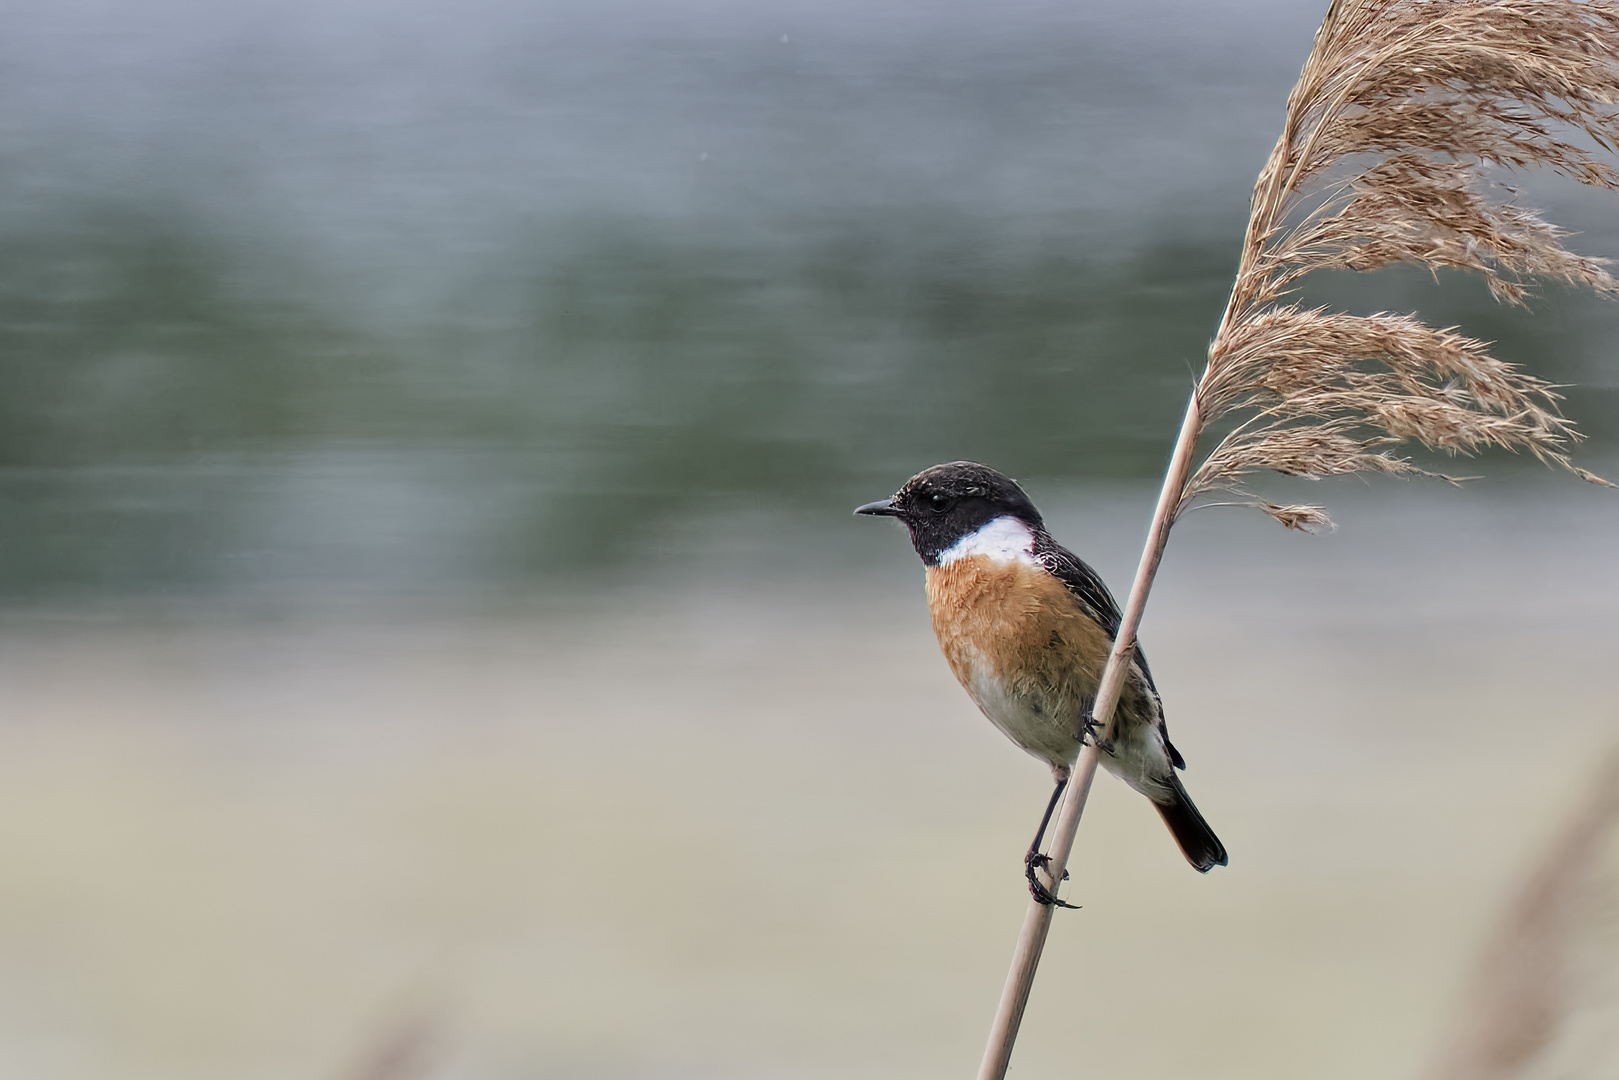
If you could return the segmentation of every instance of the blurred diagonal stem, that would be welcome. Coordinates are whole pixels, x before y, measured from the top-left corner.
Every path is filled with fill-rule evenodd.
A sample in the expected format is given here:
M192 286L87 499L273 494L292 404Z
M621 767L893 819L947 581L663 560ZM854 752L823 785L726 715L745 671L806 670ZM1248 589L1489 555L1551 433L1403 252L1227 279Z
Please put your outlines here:
M1354 315L1299 307L1288 300L1300 278L1318 269L1367 271L1399 262L1479 273L1498 300L1522 304L1537 278L1619 295L1603 261L1574 254L1563 245L1567 234L1491 186L1486 168L1544 166L1592 187L1619 189L1619 173L1595 156L1619 145L1619 0L1333 0L1287 103L1282 132L1256 182L1233 288L1182 423L1092 712L1105 744L1134 654L1142 614L1174 520L1197 496L1225 490L1292 529L1331 525L1323 507L1274 505L1243 489L1242 477L1267 470L1311 479L1356 473L1438 476L1391 448L1413 442L1433 451L1465 455L1490 447L1522 451L1597 483L1607 482L1573 465L1569 452L1581 434L1558 410L1556 387L1491 355L1487 344L1398 314ZM1055 909L1031 899L979 1073L980 1080L1003 1078ZM1097 746L1085 745L1074 764L1043 872L1050 891L1062 881L1097 764ZM1194 469L1197 444L1209 425L1228 416L1236 421ZM1584 147L1565 140L1570 129L1588 138Z
M1490 935L1478 965L1466 984L1464 1001L1428 1077L1432 1080L1524 1080L1537 1076L1594 1077L1611 1073L1619 1031L1611 1021L1615 983L1611 977L1615 942L1612 932L1612 902L1618 869L1612 861L1611 841L1619 822L1619 750L1611 750L1582 801L1545 848ZM1610 1021L1581 1027L1580 1019L1607 1014Z

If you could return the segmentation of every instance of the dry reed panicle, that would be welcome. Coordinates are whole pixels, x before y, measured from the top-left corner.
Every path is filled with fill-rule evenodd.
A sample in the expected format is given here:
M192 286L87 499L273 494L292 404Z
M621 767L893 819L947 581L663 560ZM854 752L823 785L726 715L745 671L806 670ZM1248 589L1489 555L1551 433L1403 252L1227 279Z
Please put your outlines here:
M1526 451L1594 482L1607 483L1572 464L1567 453L1580 434L1558 411L1556 387L1490 355L1487 344L1400 314L1357 316L1294 305L1286 300L1299 278L1317 269L1370 270L1399 262L1478 272L1501 301L1522 303L1536 278L1619 294L1603 260L1577 256L1563 245L1567 234L1482 183L1483 168L1544 166L1592 186L1619 188L1619 174L1595 155L1619 146L1619 4L1611 0L1335 0L1286 106L1284 130L1257 181L1238 274L1196 394L1198 434L1223 416L1241 419L1185 482L1177 512L1202 493L1230 490L1294 529L1331 523L1320 506L1273 506L1242 489L1241 476L1265 469L1310 478L1357 472L1432 475L1394 449L1413 440L1430 449L1467 455L1490 446Z
M1619 175L1595 156L1619 147L1619 0L1334 0L1288 103L1283 131L1259 178L1233 290L1181 428L1091 713L1106 734L1132 662L1137 629L1174 520L1199 494L1230 490L1291 528L1331 524L1320 506L1276 506L1242 490L1242 477L1262 469L1309 477L1372 471L1408 475L1426 472L1395 448L1412 440L1434 450L1465 454L1492 446L1524 451L1597 482L1567 457L1579 433L1558 411L1555 387L1490 355L1486 344L1404 315L1361 316L1302 308L1286 299L1300 278L1317 269L1371 270L1396 262L1477 271L1501 300L1521 303L1531 282L1545 278L1619 295L1619 284L1598 261L1566 250L1564 233L1507 199L1491 198L1479 175L1486 166L1545 166L1590 185L1619 188ZM1031 899L980 1067L979 1080L1004 1079L1054 910ZM1062 880L1098 761L1097 741L1081 749L1054 824L1043 878L1051 890ZM1223 417L1235 424L1194 470L1199 436Z
M1611 756L1581 806L1551 843L1494 930L1455 1025L1430 1076L1435 1080L1519 1080L1613 1076L1619 1071L1619 849L1619 753Z

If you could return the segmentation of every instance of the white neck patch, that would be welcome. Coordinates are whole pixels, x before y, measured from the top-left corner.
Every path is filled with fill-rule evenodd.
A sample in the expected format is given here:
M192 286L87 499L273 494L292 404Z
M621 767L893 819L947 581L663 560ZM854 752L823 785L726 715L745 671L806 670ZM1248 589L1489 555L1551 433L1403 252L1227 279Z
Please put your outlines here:
M965 536L938 556L938 565L945 565L970 556L983 555L997 562L1023 561L1033 563L1032 550L1035 533L1026 523L1011 515L1003 515L988 522L972 533Z

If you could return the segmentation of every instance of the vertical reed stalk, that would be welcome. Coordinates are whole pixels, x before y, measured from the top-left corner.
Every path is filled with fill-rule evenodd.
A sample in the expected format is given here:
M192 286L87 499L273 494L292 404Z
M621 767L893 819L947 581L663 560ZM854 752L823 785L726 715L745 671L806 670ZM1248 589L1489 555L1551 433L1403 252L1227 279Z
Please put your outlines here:
M1619 0L1333 0L1289 98L1281 134L1256 182L1234 285L1184 417L1092 714L1106 737L1133 654L1143 611L1174 520L1200 494L1228 491L1294 530L1331 524L1321 506L1277 506L1243 489L1242 477L1266 470L1310 479L1361 472L1439 476L1390 448L1413 442L1431 451L1467 455L1489 447L1519 450L1601 484L1568 457L1580 433L1558 410L1556 387L1492 356L1486 344L1397 314L1356 315L1300 308L1288 300L1300 278L1317 269L1368 271L1395 263L1479 273L1499 300L1521 304L1538 278L1619 295L1603 260L1575 255L1563 245L1567 234L1515 202L1517 193L1494 182L1488 170L1544 166L1592 187L1619 189L1619 173L1595 156L1619 145ZM1054 910L1031 899L979 1073L979 1080L1004 1078ZM1095 746L1084 746L1075 762L1043 872L1049 890L1062 880L1099 758ZM1200 437L1223 416L1237 421L1198 465L1194 462Z
M1102 676L1092 714L1106 741L1112 730L1112 720L1134 652L1137 631L1191 468L1202 421L1197 393L1190 399L1109 659ZM1031 898L1014 952L1012 966L997 1009L977 1080L1002 1080L1005 1075L1055 909ZM1054 828L1043 874L1046 886L1054 895L1063 878L1100 757L1094 740L1083 747L1073 767Z

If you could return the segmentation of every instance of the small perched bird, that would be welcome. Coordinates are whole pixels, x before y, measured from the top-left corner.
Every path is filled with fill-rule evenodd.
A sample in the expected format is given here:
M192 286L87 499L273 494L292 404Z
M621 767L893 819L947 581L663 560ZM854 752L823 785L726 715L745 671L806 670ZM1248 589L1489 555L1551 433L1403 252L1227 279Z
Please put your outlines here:
M908 480L893 497L858 507L856 514L894 517L904 524L926 568L926 588L933 628L951 669L981 711L1018 746L1051 766L1056 786L1024 863L1031 890L1042 903L1059 903L1033 872L1046 861L1038 851L1048 822L1086 737L1096 738L1090 712L1121 618L1116 601L1092 568L1057 543L1046 530L1041 515L1016 482L982 464L961 461L932 466ZM1154 803L1190 863L1202 873L1227 862L1227 852L1189 798L1176 773L1185 763L1168 738L1160 700L1145 658L1138 648L1114 717L1111 739L1102 748L1101 764Z

